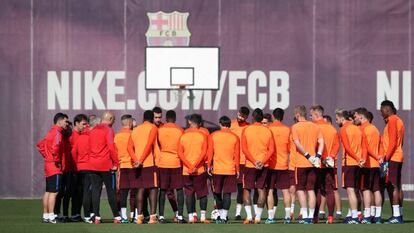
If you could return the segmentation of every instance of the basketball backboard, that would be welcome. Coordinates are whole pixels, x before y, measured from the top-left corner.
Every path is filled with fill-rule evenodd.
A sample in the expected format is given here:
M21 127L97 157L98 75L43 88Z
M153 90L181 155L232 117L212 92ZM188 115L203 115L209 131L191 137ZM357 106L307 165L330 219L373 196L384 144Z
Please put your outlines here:
M215 90L219 89L219 47L146 47L145 61L146 75L146 89L160 90L165 89L181 89L183 88L191 90Z

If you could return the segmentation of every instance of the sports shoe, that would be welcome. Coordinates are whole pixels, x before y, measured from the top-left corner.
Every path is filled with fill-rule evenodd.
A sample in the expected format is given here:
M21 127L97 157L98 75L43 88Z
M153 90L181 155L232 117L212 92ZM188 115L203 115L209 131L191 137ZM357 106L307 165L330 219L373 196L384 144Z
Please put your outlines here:
M121 224L122 222L121 223L122 218L121 220L116 218L114 218L113 223L116 224Z
M346 224L359 224L359 222L358 218L350 218Z
M94 223L95 224L101 224L101 219L99 219L95 218Z
M365 217L367 218L363 218L361 221L361 224L371 224L371 218L369 217Z
M289 218L286 218L284 219L283 224L290 224L291 222L291 218L287 217Z
M304 219L305 223L303 224L313 224L314 223L312 218L308 218Z
M300 219L296 221L298 222L296 223L301 224L307 224L306 221L306 219Z
M319 213L318 217L319 217L320 220L325 220L326 218L326 214L324 213Z
M188 223L184 218L182 219L181 220L179 219L178 218L176 223L179 224L184 224Z
M85 217L83 221L85 223L92 224L95 222L90 218Z
M386 224L402 224L403 222L401 218L401 216L397 217L392 217L385 222L383 223Z
M143 215L138 215L137 219L136 220L136 224L143 224L144 219Z
M266 219L265 224L276 224L276 221L273 219Z
M341 220L343 218L342 214L336 214L335 217L336 220Z
M156 216L151 216L148 222L148 224L157 224L158 222Z
M382 224L381 217L374 217L371 222L374 224Z
M243 224L254 224L253 220L251 219L245 219L243 222Z
M343 221L344 224L347 224L349 220L350 221L352 218L349 216L345 217L345 219Z
M333 224L334 219L333 216L328 216L326 223L327 224Z
M254 224L261 224L261 219L255 219L254 222Z
M358 221L361 222L363 218L362 212L361 214L358 214Z
M131 222L127 219L122 218L121 220L121 224L128 224Z
M298 222L300 220L302 220L302 215L300 213L297 218ZM293 218L292 217L292 219L293 219Z
M206 224L210 224L210 221L206 219L204 220L200 220L200 223Z
M221 224L222 222L222 220L220 216L218 216L215 221L216 224Z
M241 215L237 215L236 217L235 215L235 220L239 221L243 220L242 219Z
M64 216L60 218L60 222L62 223L66 223L70 221L69 217L65 216Z
M49 223L49 219L45 218L42 218L42 223Z
M295 220L294 213L291 213L290 216L290 220L293 221Z
M56 224L57 222L56 218L54 219L49 219L49 223Z
M167 222L165 218L159 218L158 221L158 223L163 224L167 223Z
M70 219L71 222L81 222L82 220L81 216L79 215L74 215L76 216L71 216Z
M194 222L198 222L198 217L199 216L195 215L193 216Z

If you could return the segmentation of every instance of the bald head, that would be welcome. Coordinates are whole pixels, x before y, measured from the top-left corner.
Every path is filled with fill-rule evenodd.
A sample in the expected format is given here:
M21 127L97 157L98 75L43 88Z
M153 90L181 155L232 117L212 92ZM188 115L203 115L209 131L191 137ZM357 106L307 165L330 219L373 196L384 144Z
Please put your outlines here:
M111 126L112 126L115 120L115 117L113 113L109 111L107 111L103 113L102 116L102 123L105 123Z

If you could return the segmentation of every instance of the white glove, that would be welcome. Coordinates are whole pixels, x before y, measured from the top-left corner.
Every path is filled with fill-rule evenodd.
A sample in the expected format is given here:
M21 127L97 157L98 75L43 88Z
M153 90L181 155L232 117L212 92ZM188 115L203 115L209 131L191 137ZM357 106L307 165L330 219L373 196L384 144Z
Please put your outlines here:
M326 166L330 168L333 168L334 166L334 159L333 158L328 156L325 161Z
M313 165L314 165L316 157L314 156L310 156L308 159L309 162Z

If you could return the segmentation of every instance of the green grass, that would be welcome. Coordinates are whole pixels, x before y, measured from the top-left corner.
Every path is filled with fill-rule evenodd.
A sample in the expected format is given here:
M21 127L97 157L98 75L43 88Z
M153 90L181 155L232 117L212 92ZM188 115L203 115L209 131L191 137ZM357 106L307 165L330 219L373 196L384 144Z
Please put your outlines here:
M50 224L42 224L40 220L42 216L41 200L0 200L0 232L28 232L32 233L41 232L68 232L72 233L77 232L91 232L104 233L109 232L113 233L132 232L149 232L153 233L162 232L167 232L171 233L180 232L194 232L198 233L207 232L250 232L255 231L260 232L269 231L276 231L294 233L307 232L311 231L318 232L328 231L337 233L358 232L366 231L379 233L400 232L413 232L414 224L414 202L406 201L404 206L405 220L405 224L401 225L348 225L340 224L328 225L324 224L304 225L295 224L287 225L280 224L280 219L284 214L283 208L278 208L277 212L278 224L274 225L243 225L239 222L231 221L230 224L224 225L209 224L209 225L200 224L188 225L169 224L147 225L137 225L133 224L117 225L111 224L111 216L108 204L106 200L102 200L101 214L104 219L103 224L99 225L91 225L82 223ZM383 218L387 218L391 215L388 202L384 207ZM235 206L233 201L229 216L231 220L234 215ZM166 208L167 217L171 217L171 210L167 201ZM268 216L265 210L263 216ZM344 202L343 209L347 208Z

